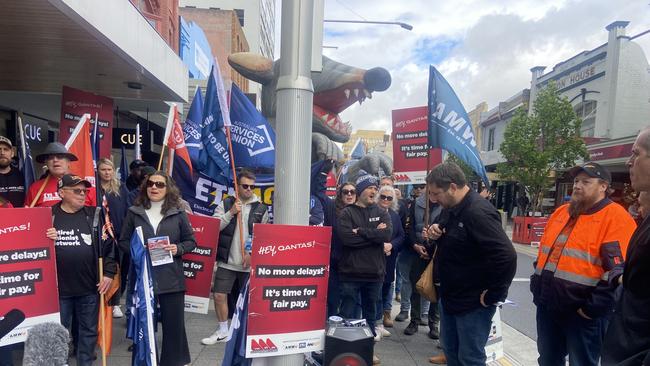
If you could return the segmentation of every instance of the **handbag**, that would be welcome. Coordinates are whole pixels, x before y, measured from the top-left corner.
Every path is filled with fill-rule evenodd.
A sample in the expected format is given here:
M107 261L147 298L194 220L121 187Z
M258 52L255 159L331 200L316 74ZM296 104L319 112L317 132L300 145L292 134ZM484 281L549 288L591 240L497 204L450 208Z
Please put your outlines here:
M416 291L429 301L434 303L438 301L437 293L435 287L433 276L434 266L434 262L435 256L437 252L437 245L431 259L426 268L420 277L416 284Z

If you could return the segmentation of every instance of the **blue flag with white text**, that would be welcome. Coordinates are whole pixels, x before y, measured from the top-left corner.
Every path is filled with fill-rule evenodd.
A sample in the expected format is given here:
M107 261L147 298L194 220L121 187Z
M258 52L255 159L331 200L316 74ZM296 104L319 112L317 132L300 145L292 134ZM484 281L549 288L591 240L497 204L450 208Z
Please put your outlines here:
M231 130L231 137L233 145L233 153L236 167L274 168L275 160L275 132L266 120L239 88L233 83L231 92L230 113L230 117L232 125Z
M134 286L131 305L131 315L128 322L127 337L133 341L132 362L132 366L156 366L156 341L154 333L154 328L155 316L154 310L156 307L154 297L151 265L148 259L148 251L145 245L142 230L140 226L135 229L131 239L130 247L131 257L131 268L129 273L135 275L134 283L129 279L130 285Z
M184 124L183 125L183 132L185 136L185 143L194 169L198 169L199 163L199 157L201 146L201 131L200 127L203 116L203 99L201 90L198 86L190 107Z
M428 140L429 148L440 148L452 153L468 165L484 180L485 184L489 186L489 181L478 151L471 123L466 111L456 94L444 77L434 67L430 66L428 93L428 106L429 110L428 123Z
M36 174L34 169L33 160L30 148L27 140L26 140L24 131L21 124L20 132L21 140L21 145L18 150L19 164L19 168L22 172L24 177L24 186L25 192L27 192L32 183L37 179Z
M216 180L219 175L229 176L230 164L230 159L226 135L224 129L224 122L222 112L223 105L220 104L214 70L210 75L208 81L204 106L201 125L201 136L202 148L199 155L199 170L211 178Z
M251 365L252 361L251 359L246 359L246 339L247 321L249 294L248 290L250 283L250 278L244 287L241 291L238 298L229 331L229 337L226 346L222 363L222 366L246 366Z

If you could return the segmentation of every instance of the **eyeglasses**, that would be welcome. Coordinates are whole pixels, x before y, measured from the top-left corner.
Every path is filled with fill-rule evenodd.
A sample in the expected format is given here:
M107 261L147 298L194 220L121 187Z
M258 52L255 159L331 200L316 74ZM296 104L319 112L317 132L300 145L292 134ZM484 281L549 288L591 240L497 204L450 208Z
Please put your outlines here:
M89 190L88 189L76 188L62 188L65 190L70 191L77 195L85 195L87 194Z
M341 193L343 194L341 195L356 195L356 190L352 189L353 190L342 189Z
M382 200L393 201L394 196L393 198L393 196L380 195L380 199Z
M248 189L252 190L255 189L255 185L244 184L240 184L241 187L245 190L250 190Z
M156 188L161 189L165 188L166 187L166 183L161 181L154 181L148 180L147 183L147 187L149 187L150 188L155 186Z

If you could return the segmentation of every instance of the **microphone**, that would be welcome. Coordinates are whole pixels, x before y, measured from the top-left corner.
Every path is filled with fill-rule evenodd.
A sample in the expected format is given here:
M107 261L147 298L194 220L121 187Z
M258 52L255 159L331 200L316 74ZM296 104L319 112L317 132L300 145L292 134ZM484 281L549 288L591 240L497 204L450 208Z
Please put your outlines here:
M29 330L27 339L25 343L23 362L23 366L63 366L68 364L68 353L69 335L67 330L61 324L50 322L36 325Z
M4 315L4 316L0 321L0 339L7 335L21 323L25 320L25 314L21 311L17 309L12 309Z

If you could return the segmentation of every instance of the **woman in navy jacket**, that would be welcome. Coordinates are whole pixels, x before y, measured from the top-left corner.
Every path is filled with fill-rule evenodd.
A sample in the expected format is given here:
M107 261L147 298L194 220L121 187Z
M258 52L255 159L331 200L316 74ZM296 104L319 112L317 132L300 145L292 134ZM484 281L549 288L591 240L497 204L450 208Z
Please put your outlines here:
M141 225L145 242L151 237L168 236L170 244L166 245L164 249L170 251L173 257L173 262L152 267L152 276L154 284L154 291L160 306L160 317L162 324L162 347L160 357L160 366L179 366L191 363L184 323L184 297L186 288L183 268L182 255L191 251L197 246L188 217L182 207L179 190L171 177L162 171L157 171L143 181L140 192L133 206L129 208L122 230L119 243L121 249L125 251L129 250L131 236L135 228Z

